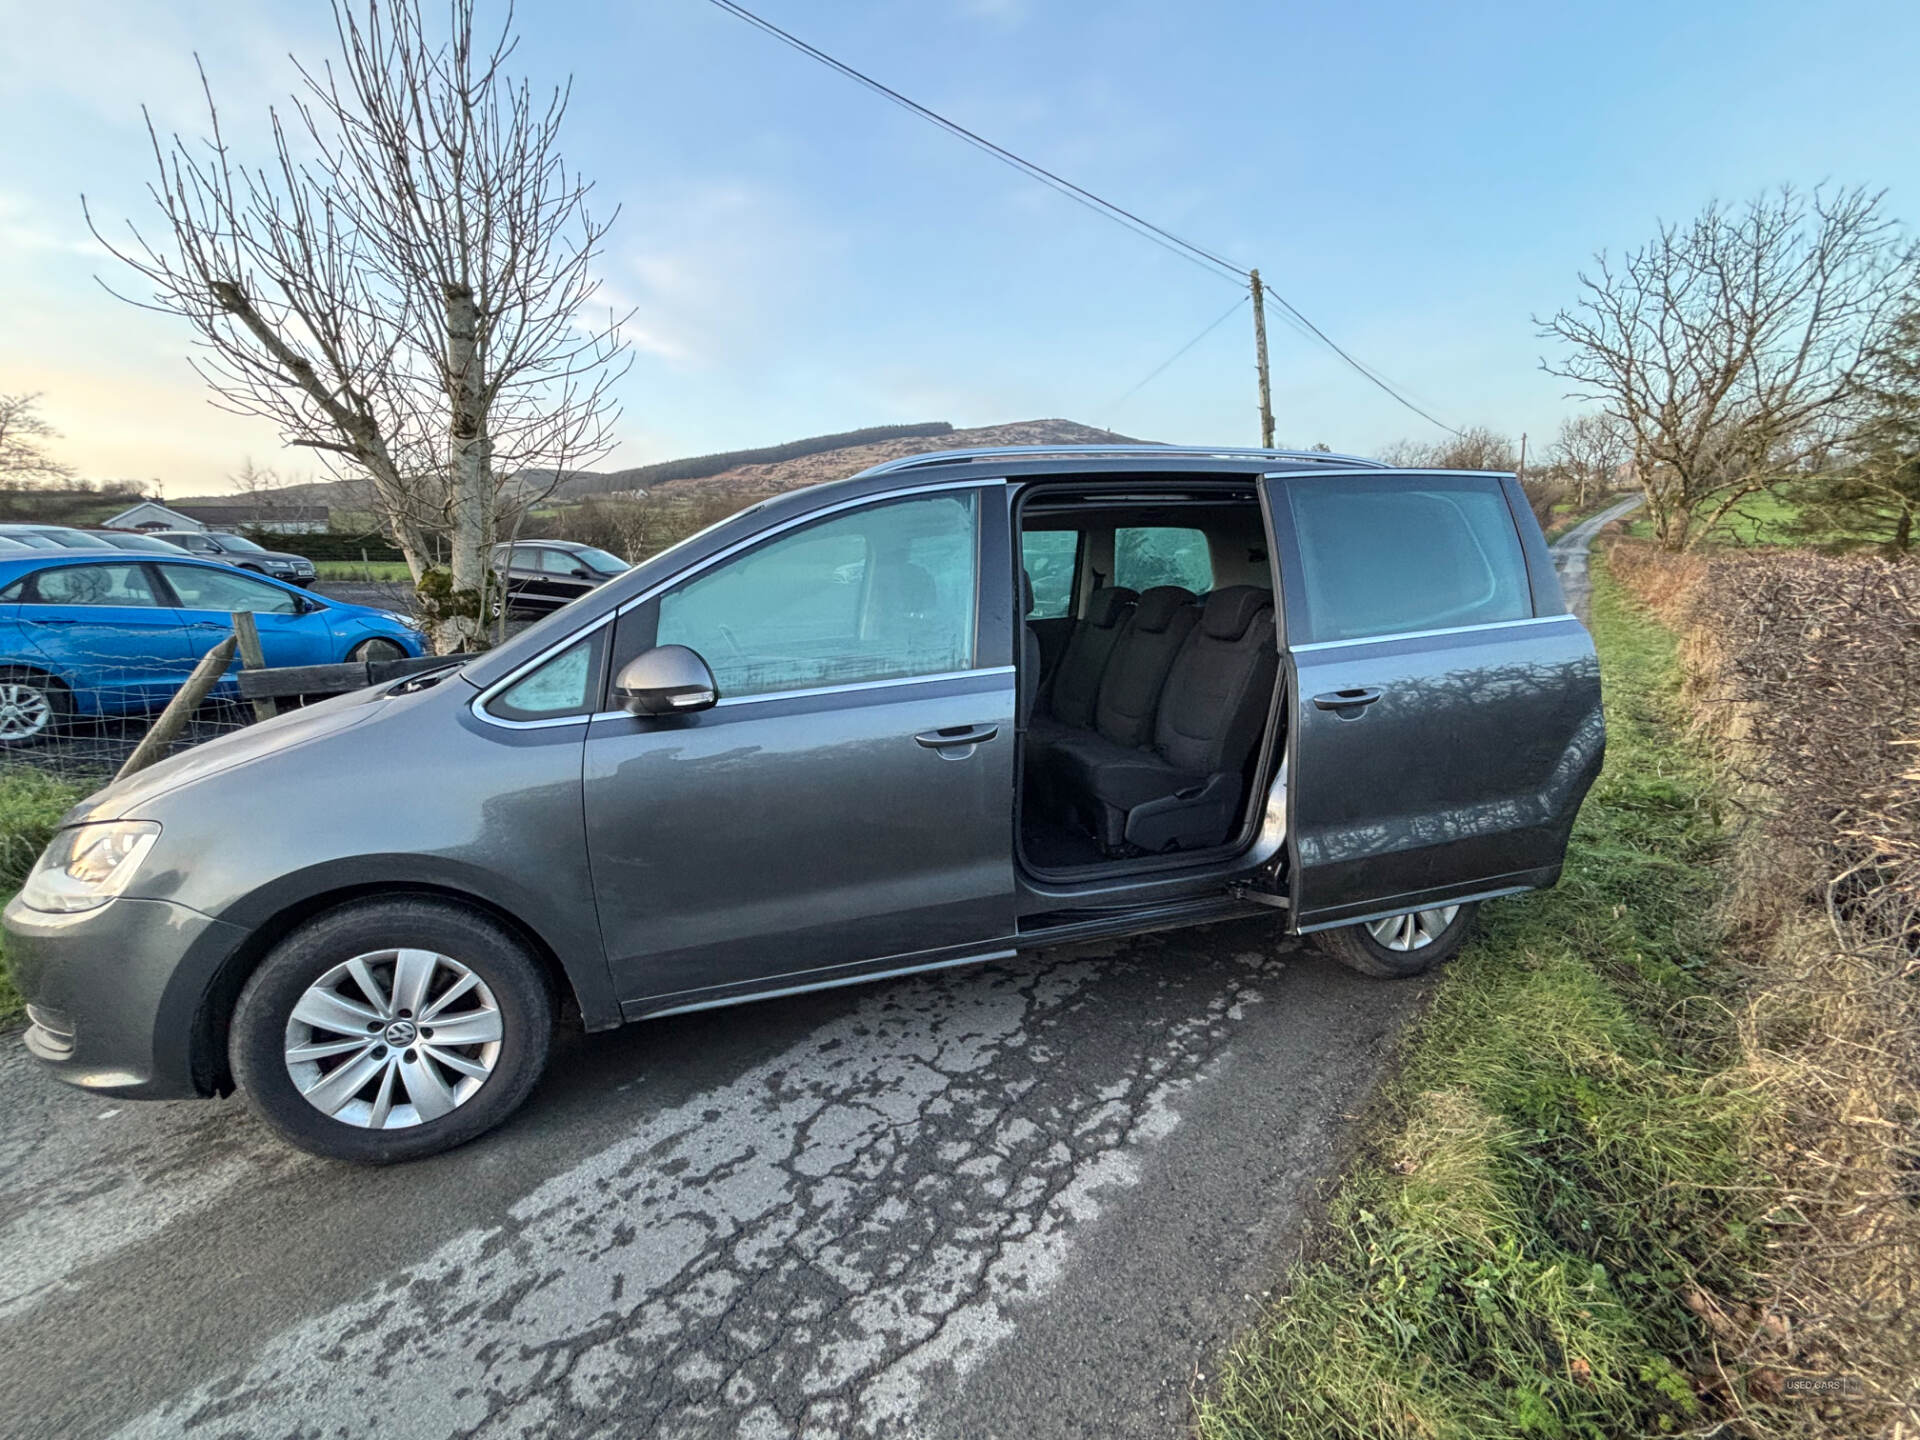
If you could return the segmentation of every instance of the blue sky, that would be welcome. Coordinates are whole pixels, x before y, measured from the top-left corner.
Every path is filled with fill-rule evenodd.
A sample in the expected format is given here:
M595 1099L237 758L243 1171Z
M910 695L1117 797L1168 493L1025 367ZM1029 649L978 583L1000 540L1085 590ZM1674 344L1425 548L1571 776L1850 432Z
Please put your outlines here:
M1445 420L1547 436L1571 407L1542 373L1532 318L1566 303L1592 250L1638 243L1661 218L1789 180L1884 185L1894 214L1920 221L1920 159L1909 108L1920 7L1906 3L1278 4L1241 0L757 0L767 17L1001 143L1263 274L1328 332ZM538 81L575 80L566 152L622 210L603 265L608 294L637 310L617 464L748 445L870 424L944 418L963 426L1056 414L1158 440L1257 442L1249 320L1244 310L1124 404L1120 397L1233 302L1230 286L1073 205L698 0L523 4L520 67ZM141 101L169 128L200 130L191 52L201 52L237 148L256 148L265 108L292 88L287 53L324 56L331 31L322 5L0 0L0 123L12 139L0 178L0 390L42 390L65 457L91 477L160 478L171 495L219 489L245 455L303 474L311 461L281 455L271 427L220 414L186 365L180 324L113 301L93 277L120 278L85 236L80 191L105 215L147 219ZM1436 431L1276 322L1273 382L1280 440L1357 452Z

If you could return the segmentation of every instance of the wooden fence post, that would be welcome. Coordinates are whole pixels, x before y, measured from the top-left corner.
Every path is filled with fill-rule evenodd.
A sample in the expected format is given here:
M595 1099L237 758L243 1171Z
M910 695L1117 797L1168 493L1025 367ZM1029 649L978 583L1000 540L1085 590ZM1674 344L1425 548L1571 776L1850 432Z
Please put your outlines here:
M254 614L250 610L231 613L233 629L244 669L257 670L267 668ZM251 700L256 719L262 721L274 718L277 714L277 702L268 696Z
M187 721L221 678L236 652L236 638L230 634L205 654L180 690L170 701L116 775L116 780L136 773L162 758Z

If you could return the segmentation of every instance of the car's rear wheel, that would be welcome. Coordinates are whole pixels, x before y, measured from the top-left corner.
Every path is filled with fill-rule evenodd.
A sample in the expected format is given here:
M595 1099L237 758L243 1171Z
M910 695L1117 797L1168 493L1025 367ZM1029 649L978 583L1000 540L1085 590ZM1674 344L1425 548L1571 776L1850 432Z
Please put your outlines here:
M348 659L355 662L397 660L405 657L407 652L396 641L383 637L374 637L361 642L350 650Z
M1358 972L1377 978L1402 978L1420 974L1452 957L1462 947L1477 906L1470 903L1413 912L1316 933L1311 937L1316 947Z
M427 897L364 901L327 913L292 933L269 954L241 992L228 1039L234 1079L254 1110L288 1142L317 1155L363 1163L388 1163L424 1157L467 1142L499 1124L521 1104L544 1068L552 1029L552 1004L543 972L524 944L486 915Z
M73 699L66 687L46 676L28 670L0 669L0 746L28 746L42 741L69 725L73 712Z

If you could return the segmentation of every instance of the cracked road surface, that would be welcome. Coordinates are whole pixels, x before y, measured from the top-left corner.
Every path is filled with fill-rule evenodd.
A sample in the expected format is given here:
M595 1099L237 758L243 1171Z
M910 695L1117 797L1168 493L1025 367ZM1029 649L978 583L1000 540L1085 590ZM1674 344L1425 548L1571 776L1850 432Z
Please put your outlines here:
M549 1075L507 1127L457 1152L395 1170L359 1170L298 1155L275 1142L237 1101L145 1105L102 1102L43 1077L11 1036L0 1056L0 1435L11 1437L691 1437L1173 1437L1186 1433L1189 1389L1297 1247L1316 1182L1330 1172L1343 1123L1371 1087L1427 982L1369 982L1278 938L1276 921L1252 919L1021 957L987 966L656 1021L557 1043ZM1586 547L1623 501L1554 544L1570 600L1585 614Z
M1184 1429L1189 1380L1241 1322L1297 1240L1303 1203L1424 985L1372 983L1278 940L1274 921L1251 920L1027 956L974 969L653 1022L561 1044L549 1079L505 1130L455 1153L396 1170L358 1170L285 1151L235 1101L150 1105L104 1103L40 1076L13 1039L0 1060L7 1133L0 1145L0 1434L11 1436L1174 1436Z

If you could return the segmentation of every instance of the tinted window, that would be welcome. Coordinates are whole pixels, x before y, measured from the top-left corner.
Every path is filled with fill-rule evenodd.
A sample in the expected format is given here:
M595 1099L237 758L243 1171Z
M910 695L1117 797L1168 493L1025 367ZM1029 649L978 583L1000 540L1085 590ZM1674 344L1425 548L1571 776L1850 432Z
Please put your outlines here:
M143 569L137 564L107 564L68 567L44 570L33 576L22 598L29 603L60 605L147 606L158 603Z
M299 613L300 604L292 593L230 570L187 565L161 565L162 571L184 608L228 612L244 610L260 613Z
M1214 587L1211 558L1205 535L1199 530L1180 527L1129 527L1115 531L1115 584L1142 591L1158 586L1176 585L1203 595Z
M1022 561L1033 587L1034 607L1027 618L1032 620L1058 618L1070 613L1079 540L1078 532L1070 530L1025 531L1022 536Z
M976 580L975 499L968 492L889 502L810 525L753 549L667 592L660 600L657 644L687 644L708 661L723 698L970 669L974 651Z
M1315 641L1339 640L1520 619L1532 615L1531 597L1518 536L1499 482L1479 477L1411 477L1293 478L1287 483L1300 552L1308 638Z

